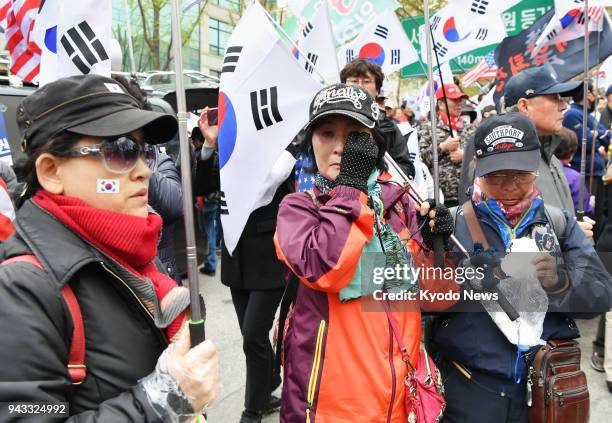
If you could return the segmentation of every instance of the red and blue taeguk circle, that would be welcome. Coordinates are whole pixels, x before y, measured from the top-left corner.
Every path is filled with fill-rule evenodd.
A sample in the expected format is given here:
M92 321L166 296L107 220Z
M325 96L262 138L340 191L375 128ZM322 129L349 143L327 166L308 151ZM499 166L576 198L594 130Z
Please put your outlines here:
M229 160L233 152L235 146L237 135L237 124L235 111L229 98L225 93L220 91L219 93L218 108L219 140L219 165L221 169Z
M385 59L385 53L383 48L379 44L374 42L370 42L362 46L359 52L359 56L373 62L382 67Z
M565 28L571 24L574 20L578 18L581 12L579 9L573 9L569 11L560 19L560 21L563 29L564 28Z
M450 42L458 42L464 40L471 33L466 34L463 38L461 38L455 24L454 17L450 17L444 24L442 31L445 38Z

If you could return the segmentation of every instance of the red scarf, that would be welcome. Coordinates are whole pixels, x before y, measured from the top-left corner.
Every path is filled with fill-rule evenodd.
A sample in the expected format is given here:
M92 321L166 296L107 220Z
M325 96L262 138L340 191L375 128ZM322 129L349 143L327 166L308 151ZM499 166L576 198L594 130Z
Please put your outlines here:
M439 110L438 113L439 118L441 119L442 123L448 127L452 127L452 129L458 131L462 130L463 126L463 121L461 117L462 116L452 116L450 117L451 121L451 125L449 125L448 120L448 115L447 113L442 111L443 110Z
M177 286L176 282L168 276L158 271L153 261L157 254L157 245L162 225L162 220L160 216L150 213L147 218L138 217L92 207L80 199L63 195L56 195L40 189L32 199L35 203L50 213L71 230L128 269L140 278L146 277L153 283L155 292L160 305L165 296ZM167 338L172 340L181 327L184 317L184 310L166 329Z

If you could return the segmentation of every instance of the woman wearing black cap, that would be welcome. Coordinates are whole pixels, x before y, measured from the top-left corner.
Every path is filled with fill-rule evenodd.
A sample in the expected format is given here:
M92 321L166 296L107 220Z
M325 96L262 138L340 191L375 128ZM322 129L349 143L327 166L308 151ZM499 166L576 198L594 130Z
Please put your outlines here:
M281 422L367 422L371 423L416 421L415 402L407 382L411 367L419 362L421 319L418 299L410 296L419 291L419 282L424 289L451 294L457 286L454 281L425 275L417 281L410 269L431 265L433 255L420 254L422 243L431 248L432 231L448 238L452 227L451 215L444 206L437 207L434 213L425 202L421 208L412 202L402 187L392 182L384 161L385 145L377 127L379 109L370 95L361 87L335 83L317 93L310 106L310 121L304 129L306 151L316 168L314 191L290 194L284 198L279 208L275 239L277 254L300 281L285 340ZM389 274L396 266L406 273L380 278L379 270ZM380 266L372 271L372 259L377 260ZM449 306L441 301L431 308Z
M472 253L471 263L479 268L484 277L465 287L465 291L499 289L520 316L512 321L495 300L469 303L474 308L441 316L434 325L433 346L443 357L447 370L445 384L447 407L443 422L528 422L528 413L544 412L543 403L537 401L536 389L545 384L538 372L532 368L535 354L546 341L561 340L569 344L580 335L572 317L594 317L598 311L608 310L612 301L612 281L595 252L593 246L567 211L548 206L535 185L540 154L540 144L535 127L529 118L521 113L510 113L490 117L483 121L475 133L476 180L470 191L470 198L456 215L455 236ZM577 415L588 416L588 393L556 386L554 396L568 414L556 421L584 422ZM579 364L572 361L570 369L579 377ZM569 369L558 367L559 372Z
M176 422L198 416L214 398L218 381L218 361L214 347L208 340L190 349L188 332L181 329L189 304L188 293L160 270L156 256L162 218L148 210L148 183L151 171L146 164L155 157L152 145L170 139L178 129L175 117L145 110L112 79L92 75L64 78L43 87L24 100L18 110L18 122L22 135L22 147L27 155L27 184L15 222L16 234L5 243L0 254L0 328L5 346L0 352L0 420L7 421L14 415L51 414L77 421ZM45 403L45 408L21 407L15 401Z

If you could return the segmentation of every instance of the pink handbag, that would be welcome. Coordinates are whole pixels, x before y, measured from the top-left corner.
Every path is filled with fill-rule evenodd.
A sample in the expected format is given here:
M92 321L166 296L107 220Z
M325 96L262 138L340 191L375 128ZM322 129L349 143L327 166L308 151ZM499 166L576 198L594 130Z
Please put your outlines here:
M401 352L402 357L408 368L408 374L405 379L405 383L406 387L404 397L405 407L409 423L438 423L441 419L445 410L446 404L444 396L444 389L440 372L431 358L423 348L420 352L419 361L416 369L412 366L406 347L401 338L399 329L395 320L390 311L388 304L385 301L384 306L389 322Z

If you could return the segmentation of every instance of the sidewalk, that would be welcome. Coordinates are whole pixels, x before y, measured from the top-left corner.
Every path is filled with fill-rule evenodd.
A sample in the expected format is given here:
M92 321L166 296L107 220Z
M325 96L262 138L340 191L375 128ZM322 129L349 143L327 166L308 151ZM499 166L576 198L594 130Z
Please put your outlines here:
M201 275L201 291L206 301L207 311L206 336L214 342L218 348L221 360L222 384L222 391L216 403L208 412L208 423L238 423L244 405L245 360L242 348L242 339L230 295L230 289L220 284L219 270L214 278ZM600 422L609 421L612 414L612 394L608 393L605 381L605 374L594 371L590 366L591 344L595 334L597 323L597 319L578 321L582 336L580 340L582 348L582 368L587 375L591 398L591 422ZM263 423L275 423L279 422L278 413L265 417Z

